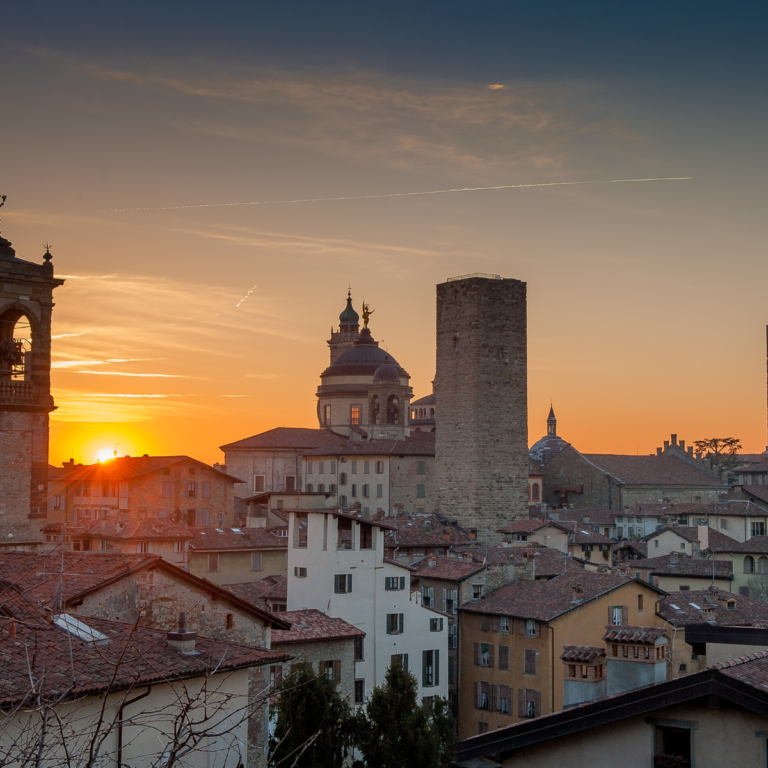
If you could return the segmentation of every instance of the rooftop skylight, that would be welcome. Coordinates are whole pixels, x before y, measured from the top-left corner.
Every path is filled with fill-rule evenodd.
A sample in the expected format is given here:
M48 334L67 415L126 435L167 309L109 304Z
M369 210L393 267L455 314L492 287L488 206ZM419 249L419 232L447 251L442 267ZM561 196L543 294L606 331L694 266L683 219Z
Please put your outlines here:
M78 619L68 614L60 614L54 617L53 622L58 628L79 639L85 642L97 645L103 645L110 642L109 638Z

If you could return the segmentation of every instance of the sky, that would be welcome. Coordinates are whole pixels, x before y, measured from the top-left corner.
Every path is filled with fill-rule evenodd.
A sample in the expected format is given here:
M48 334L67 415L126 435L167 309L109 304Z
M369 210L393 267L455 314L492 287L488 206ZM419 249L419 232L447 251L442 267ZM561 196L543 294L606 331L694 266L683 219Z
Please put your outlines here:
M735 435L751 453L766 447L766 226L768 7L763 3L467 2L27 2L0 2L0 192L9 195L0 227L22 258L39 261L49 241L57 275L67 278L55 295L52 387L58 408L51 416L50 462L92 461L100 454L187 454L211 463L224 459L218 446L278 426L317 427L315 390L329 357L326 342L350 288L358 311L364 298L374 310L371 332L410 373L416 398L429 393L435 369L435 285L452 276L480 271L523 280L528 284L529 440L544 435L549 404L554 403L560 435L584 452L650 453L674 432L687 441ZM412 195L437 190L543 184L553 185ZM621 179L676 179L610 184Z

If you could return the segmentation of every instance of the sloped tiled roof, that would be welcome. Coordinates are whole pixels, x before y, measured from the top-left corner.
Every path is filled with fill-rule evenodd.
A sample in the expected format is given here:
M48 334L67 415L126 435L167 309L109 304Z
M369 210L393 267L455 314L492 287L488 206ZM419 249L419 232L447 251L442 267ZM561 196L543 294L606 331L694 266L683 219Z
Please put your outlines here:
M768 502L768 486L764 485L753 485L743 485L742 488L745 492L764 502Z
M273 575L258 581L226 585L224 589L264 610L270 610L268 601L279 601L283 602L287 600L287 580L286 576Z
M485 566L480 562L471 562L458 559L454 557L444 557L440 556L433 558L435 565L429 566L429 557L412 564L413 572L422 577L453 581L460 581L484 570Z
M434 392L433 393L425 396L421 398L410 403L411 406L434 405L436 404L436 396Z
M524 519L514 521L499 529L498 532L505 533L529 533L541 527L546 524L546 521L539 519Z
M768 554L768 536L756 536L743 542L734 542L732 546L727 547L722 547L718 546L714 551L725 552L733 552L759 554Z
M768 604L759 600L736 594L716 588L709 588L705 590L693 590L678 592L672 592L660 598L657 608L657 615L676 626L682 626L690 624L702 624L713 620L719 626L741 626L768 625ZM728 609L717 600L735 601L736 605L735 609ZM714 613L704 613L708 608L714 608Z
M729 500L725 502L714 502L705 504L697 503L670 503L660 504L638 503L622 513L616 513L622 515L634 515L640 517L648 516L653 517L674 517L683 516L694 517L699 516L703 518L709 515L726 516L739 516L764 515L765 513L748 500Z
M238 550L249 550L288 549L288 536L278 536L276 531L285 531L283 527L270 529L264 528L226 528L220 529L208 527L209 528L188 528L191 535L190 547L197 551Z
M605 574L583 571L579 573L567 572L548 581L519 580L495 590L479 601L462 605L460 610L472 613L479 613L495 615L505 615L546 621L550 621L571 610L579 608L591 600L608 593L634 580L631 576L620 574ZM583 590L583 599L573 602L574 587L581 586Z
M271 634L271 642L273 646L287 644L349 639L365 636L366 632L339 618L332 618L315 609L281 612L280 618L291 624L291 630L273 630Z
M404 547L442 547L469 543L471 540L466 532L439 517L439 515L390 515L384 519L397 530L387 532L385 539L385 547L392 548L397 546ZM449 531L450 539L445 536L445 531Z
M591 544L611 546L614 540L599 533L588 530L581 525L577 524L574 529L573 533L569 534L568 541L569 544L578 545Z
M634 485L656 485L660 486L671 485L722 486L722 481L702 471L683 460L674 456L643 456L600 454L581 454L591 463L627 484Z
M188 540L193 538L189 528L166 518L157 518L129 519L121 520L114 517L108 517L91 520L85 518L65 524L67 532L73 536L87 536L110 540Z
M733 564L731 560L712 560L701 558L692 558L674 553L663 556L641 560L628 561L627 565L632 569L650 571L653 575L666 576L677 576L707 578L712 578L713 572L716 579L733 579Z
M586 526L590 525L611 526L615 524L615 516L620 513L601 507L569 510L563 509L556 512L559 521L571 521Z
M293 428L279 427L259 434L224 445L219 448L223 451L232 450L263 449L279 449L310 450L318 448L324 448L328 450L341 443L346 442L347 438L324 429Z
M600 661L605 660L605 649L601 647L565 645L563 653L559 656L561 660L576 661L584 663L590 663L594 661Z
M626 548L639 554L644 558L647 558L648 548L647 542L636 539L628 539L615 543L612 547L612 552L615 552L624 548Z
M606 625L606 632L602 638L605 642L628 643L643 645L655 645L659 638L664 637L664 632L663 628L622 625Z
M398 455L409 456L435 456L435 433L416 431L403 439L380 439L347 441L327 447L323 446L303 452L305 456L331 455L336 456L394 456Z
M14 619L0 618L0 655L3 661L3 672L0 676L0 707L31 699L36 694L47 700L131 689L140 686L206 675L214 668L219 672L286 661L291 657L287 654L254 647L200 637L195 642L196 655L185 655L168 646L166 632L102 619L78 617L81 622L105 636L109 640L96 646L56 627L49 617L42 617L33 605L25 612L17 605ZM37 690L30 690L30 676L37 681Z

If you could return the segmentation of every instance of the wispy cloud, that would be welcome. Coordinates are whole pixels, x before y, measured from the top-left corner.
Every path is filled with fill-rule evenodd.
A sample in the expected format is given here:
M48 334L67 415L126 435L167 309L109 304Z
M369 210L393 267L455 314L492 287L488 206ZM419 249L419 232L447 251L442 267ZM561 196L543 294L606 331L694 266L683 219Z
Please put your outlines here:
M73 368L73 367L93 365L106 365L108 361L102 360L68 360L66 361L55 361L51 363L51 368L56 369Z
M91 331L81 331L83 332L71 333L65 333L53 335L51 338L54 340L65 338L70 338L79 337L91 333Z

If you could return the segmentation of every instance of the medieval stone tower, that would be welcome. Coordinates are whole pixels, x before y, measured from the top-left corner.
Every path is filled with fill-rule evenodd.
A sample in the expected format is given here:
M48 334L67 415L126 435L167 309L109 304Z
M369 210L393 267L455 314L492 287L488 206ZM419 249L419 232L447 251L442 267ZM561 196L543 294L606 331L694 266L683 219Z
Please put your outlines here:
M39 530L47 511L49 413L55 409L50 390L52 293L64 280L54 278L50 252L46 251L43 265L16 258L15 251L8 240L0 236L0 537L4 543L40 541L41 537Z
M527 517L528 485L526 283L491 275L470 275L451 279L437 286L437 360L436 391L439 404L436 427L436 471L437 503L440 513L466 527L476 527L478 541L501 541L497 530L512 520Z

